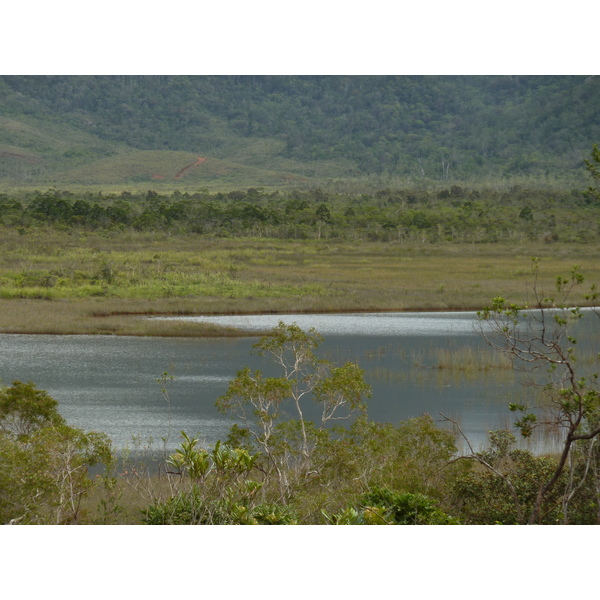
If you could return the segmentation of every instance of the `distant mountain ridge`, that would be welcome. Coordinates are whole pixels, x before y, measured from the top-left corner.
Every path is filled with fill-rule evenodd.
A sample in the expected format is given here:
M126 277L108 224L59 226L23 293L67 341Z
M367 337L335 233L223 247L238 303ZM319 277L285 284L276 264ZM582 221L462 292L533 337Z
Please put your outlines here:
M583 170L583 159L600 139L600 78L592 76L131 76L1 76L0 81L0 183L141 183L175 178L158 171L177 173L200 158L204 160L183 172L178 179L199 184L221 178L225 182L245 181L274 186L279 181L310 180L387 174L417 179L442 180L470 180L487 177L540 176L568 176ZM144 157L151 160L147 168L138 164Z

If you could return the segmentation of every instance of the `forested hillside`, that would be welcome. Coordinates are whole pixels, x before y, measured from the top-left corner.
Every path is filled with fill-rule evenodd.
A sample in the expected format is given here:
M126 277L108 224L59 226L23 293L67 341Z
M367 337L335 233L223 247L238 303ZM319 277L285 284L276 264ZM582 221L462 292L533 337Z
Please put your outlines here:
M464 181L487 178L536 177L573 177L583 174L583 159L600 137L600 78L590 76L97 76L5 76L0 79L0 181L16 184L31 182L72 183L137 183L153 179L174 181L176 173L202 155L206 164L185 174L193 184L222 179L238 185L275 185L291 180L322 181L328 178L359 177L387 174L418 180Z

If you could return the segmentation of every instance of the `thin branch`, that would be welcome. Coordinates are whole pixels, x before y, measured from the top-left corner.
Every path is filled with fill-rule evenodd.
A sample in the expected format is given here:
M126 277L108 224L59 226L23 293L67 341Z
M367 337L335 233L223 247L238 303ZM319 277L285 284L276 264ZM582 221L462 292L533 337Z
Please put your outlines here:
M523 522L523 515L516 490L513 484L508 477L496 469L481 457L482 456L474 451L470 442L456 421L440 413L443 418L449 422L453 423L467 443L472 454L467 455L463 455L451 460L450 463L456 462L462 459L469 459L474 460L482 465L499 477L505 482L509 489L516 509L519 522Z

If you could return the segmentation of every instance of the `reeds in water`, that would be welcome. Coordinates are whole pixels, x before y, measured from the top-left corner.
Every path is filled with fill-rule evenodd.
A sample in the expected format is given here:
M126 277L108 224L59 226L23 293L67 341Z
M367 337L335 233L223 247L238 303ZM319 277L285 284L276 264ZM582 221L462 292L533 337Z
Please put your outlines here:
M446 369L465 372L476 372L478 373L493 370L512 370L513 366L509 358L501 353L488 348L476 348L472 346L467 346L459 348L434 348L429 351L427 361L429 368L438 369Z

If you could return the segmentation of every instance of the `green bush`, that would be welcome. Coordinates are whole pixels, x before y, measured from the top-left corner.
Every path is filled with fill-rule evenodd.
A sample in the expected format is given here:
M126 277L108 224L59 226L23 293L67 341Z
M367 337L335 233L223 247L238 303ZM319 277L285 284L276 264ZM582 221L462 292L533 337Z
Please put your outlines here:
M58 403L44 391L36 389L34 384L15 381L12 386L0 389L0 491L0 523L62 524L79 522L81 502L95 484L88 474L88 468L99 463L110 465L113 460L111 443L104 434L84 431L68 426L58 412Z
M180 493L163 502L155 500L153 504L144 510L142 518L142 523L150 525L183 525L208 524L208 517L201 492L197 486L193 486L191 490Z
M349 507L340 513L330 516L324 513L327 520L330 524L341 525L354 525L358 524L371 525L440 525L459 524L459 520L448 515L440 509L435 501L422 494L400 493L384 488L374 487L360 497L359 507Z
M163 502L158 500L144 510L142 520L144 524L153 525L288 525L297 523L297 516L291 507L276 504L265 503L254 506L249 506L247 500L239 497L237 502L226 498L212 497L207 497L206 491L194 485L191 490L179 493Z
M434 500L424 495L416 493L397 493L385 488L374 488L362 496L361 501L368 522L370 514L381 515L387 524L410 525L439 525L458 524L458 520L448 515L439 508ZM382 509L374 512L373 508Z
M543 456L535 456L529 451L511 448L517 440L508 430L491 432L490 448L478 455L495 470L486 469L476 462L471 460L467 472L454 478L449 484L449 501L461 519L468 524L525 524L529 516L541 486L553 473L556 467L555 459ZM555 524L561 521L561 499L565 481L565 474L544 503L539 524Z

